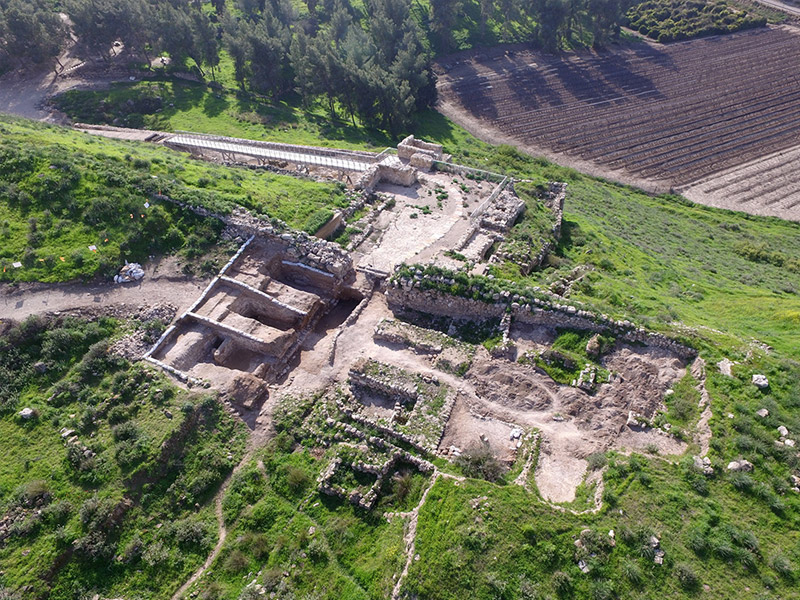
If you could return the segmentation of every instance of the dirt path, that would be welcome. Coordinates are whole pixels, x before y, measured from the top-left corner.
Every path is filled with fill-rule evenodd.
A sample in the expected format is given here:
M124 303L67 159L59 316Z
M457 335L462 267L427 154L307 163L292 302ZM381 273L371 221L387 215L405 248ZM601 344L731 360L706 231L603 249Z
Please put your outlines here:
M218 524L218 541L201 567L197 569L193 575L173 594L172 600L181 600L194 583L201 578L214 562L221 551L227 538L227 529L225 525L222 507L222 503L225 492L234 475L244 467L249 462L258 447L252 444L241 460L226 478L221 485L214 499L215 505L215 514ZM260 472L266 477L266 475L263 463L260 460L258 464Z
M54 68L43 67L26 70L17 70L9 72L0 77L0 113L8 113L32 119L53 122L63 122L64 116L49 108L46 103L51 96L79 87L92 88L101 88L125 78L122 74L115 77L105 76L81 76L83 69L89 67L93 61L86 62L73 54L77 40L71 33L71 40L58 58ZM67 26L71 26L68 16L62 13L61 17Z
M222 499L233 474L237 470L234 470L223 483L215 499L215 513L218 523L218 541L204 563L175 593L172 597L172 600L180 600L189 589L210 567L219 554L226 540L227 534L222 511Z
M779 0L752 0L757 4L761 4L787 13L796 16L800 16L800 6L795 5L786 3Z
M159 275L159 263L145 265L146 276L141 282L130 284L99 283L19 284L0 284L0 318L18 320L22 320L32 315L88 307L98 308L119 304L145 304L150 305L168 302L176 306L180 314L193 303L208 283L204 280L196 280L171 274Z

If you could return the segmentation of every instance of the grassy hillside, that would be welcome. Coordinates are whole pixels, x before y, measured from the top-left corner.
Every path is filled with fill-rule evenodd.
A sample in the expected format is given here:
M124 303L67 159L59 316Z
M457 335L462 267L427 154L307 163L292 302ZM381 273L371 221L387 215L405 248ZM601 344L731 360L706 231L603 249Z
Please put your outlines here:
M676 329L675 321L696 329L697 334L716 343L725 342L725 333L745 341L755 337L794 357L798 357L800 306L800 224L773 218L765 218L693 204L678 196L651 196L636 189L607 182L525 155L508 146L493 147L476 139L434 112L424 116L418 130L420 137L442 142L455 161L538 181L557 180L568 182L562 242L543 270L523 279L514 265L507 264L495 269L495 275L546 286L615 316L627 316L656 329Z
M165 326L158 321L122 322L106 318L90 321L67 317L33 318L5 330L0 338L0 430L4 459L0 465L0 562L3 566L0 590L17 590L20 598L72 599L101 593L106 597L165 597L202 562L216 539L216 523L209 499L242 454L245 441L243 426L226 414L213 396L185 392L152 369L132 364L107 352L111 340L140 327L154 336ZM34 411L28 420L18 414L25 407Z
M511 148L486 145L434 112L421 115L415 134L440 143L461 162L530 180L530 186L554 179L569 183L562 242L542 269L524 278L512 263L496 266L493 275L551 289L616 317L629 318L655 329L692 335L708 365L707 385L712 401L710 452L715 474L707 476L693 466L696 443L680 459L611 453L589 457L591 469L605 468L601 510L577 515L543 503L530 477L527 490L512 484L510 474L496 484L476 479L438 478L420 511L414 559L400 597L428 599L461 598L743 598L760 600L799 597L796 586L800 571L800 494L792 490L800 473L800 456L795 448L778 443L782 424L794 440L800 431L800 273L800 224L698 206L674 196L651 196L635 189L603 181L522 154ZM306 431L286 407L279 410L281 434L235 477L222 503L230 536L199 590L198 598L231 600L260 597L260 588L277 598L386 598L403 563L403 522L382 518L381 513L411 509L429 479L416 480L405 498L392 488L387 502L370 514L316 493L313 481L331 456L332 427ZM285 116L253 125L251 137L297 142L321 132L304 112L287 106ZM669 420L690 432L698 418L696 382L688 375L667 403ZM203 125L213 132L230 133L238 121L224 110ZM370 148L371 133L354 127L346 135L350 147ZM713 364L724 355L738 362L730 378L719 373ZM588 509L592 489L583 484L571 509ZM727 472L728 461L746 459L755 466L752 473ZM771 385L763 392L750 383L754 373L766 374ZM665 564L655 565L651 536L658 537ZM456 465L436 460L444 475L463 476ZM336 410L318 401L320 425ZM147 526L150 543L172 544ZM77 582L90 571L78 571L69 581ZM117 582L113 592L135 591ZM763 407L770 411L766 419L755 415ZM190 110L207 111L201 102ZM20 565L14 585L23 579ZM13 486L28 481L18 475ZM578 567L585 560L588 574Z
M170 203L153 199L159 193L224 214L239 204L264 217L280 219L299 229L319 223L321 214L330 212L330 207L347 204L341 186L239 168L229 168L193 160L178 153L149 144L135 144L106 139L0 115L0 231L0 281L57 281L113 274L125 259L143 261L151 254L180 252L184 259L209 272L216 270L213 249L219 244L222 225L218 220L201 218ZM22 268L13 268L13 262L22 262ZM196 260L209 253L205 261Z

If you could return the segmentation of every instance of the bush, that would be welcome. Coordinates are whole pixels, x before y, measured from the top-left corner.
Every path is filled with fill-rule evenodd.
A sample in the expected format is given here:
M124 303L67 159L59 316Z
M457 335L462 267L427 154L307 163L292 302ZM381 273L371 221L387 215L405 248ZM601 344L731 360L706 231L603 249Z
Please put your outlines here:
M235 549L228 555L223 564L224 569L229 572L235 574L244 571L249 565L249 560L243 552L237 549Z
M21 506L32 507L50 502L52 496L48 482L44 480L33 480L17 488L15 495L15 503Z
M174 523L174 532L175 538L178 544L185 547L190 546L198 547L206 544L206 537L207 533L204 524L199 522L187 519Z
M793 576L793 569L791 561L783 555L778 554L772 557L770 561L770 565L782 578L791 579Z
M687 590L694 590L698 588L700 583L699 579L690 566L685 563L678 563L675 568L676 575L682 587Z
M477 478L481 478L491 482L496 482L501 479L505 469L492 453L488 445L482 445L484 444L468 448L455 461L462 471L468 477Z
M637 586L641 585L643 578L641 570L635 562L631 560L625 560L621 566L621 571L623 575L632 585Z
M287 478L287 482L292 493L298 494L304 491L308 485L310 481L309 477L305 471L297 467L289 465L286 470Z
M606 466L607 462L607 458L605 453L600 452L591 454L587 457L588 469L592 471L598 470Z
M552 579L553 587L560 596L567 596L571 594L573 587L572 578L565 572L561 571L557 571L553 574Z
M312 561L319 563L320 562L326 562L328 558L328 551L324 542L318 535L312 539L308 546L307 551L308 555Z

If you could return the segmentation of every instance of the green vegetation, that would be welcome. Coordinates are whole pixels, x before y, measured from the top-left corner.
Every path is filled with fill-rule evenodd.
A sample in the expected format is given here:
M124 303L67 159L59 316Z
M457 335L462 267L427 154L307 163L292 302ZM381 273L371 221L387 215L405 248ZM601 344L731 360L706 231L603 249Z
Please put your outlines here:
M527 286L556 290L615 318L628 318L653 329L697 337L712 357L717 355L720 344L730 348L754 339L767 343L786 356L797 358L800 345L800 289L796 274L785 267L800 257L800 224L696 205L674 195L652 196L634 188L599 180L524 154L509 146L492 146L478 140L436 113L423 113L416 133L419 137L444 144L446 152L454 154L453 161L538 182L563 181L568 183L561 242L540 270L523 278L515 264L498 265L492 273ZM781 255L764 259L763 245ZM496 286L508 285L495 279Z
M380 511L371 513L352 506L349 502L317 493L314 483L320 472L334 456L341 455L352 462L362 455L354 448L337 446L322 448L316 440L321 436L333 443L334 430L325 426L325 418L337 412L331 398L285 399L276 415L275 425L279 434L269 445L258 452L249 465L238 473L227 490L224 500L228 537L220 555L198 588L206 597L232 599L248 596L245 587L251 584L263 585L268 594L275 593L277 598L382 599L391 595L394 575L403 567L403 519L397 518L389 522L381 516L381 511L409 510L418 502L428 479L401 466L381 491ZM342 482L359 487L361 474L343 468ZM264 464L263 471L256 467L259 460Z
M527 274L530 270L529 266L547 244L554 245L556 241L554 234L555 216L552 210L543 203L543 195L548 191L546 185L521 182L514 186L516 193L525 203L525 210L518 220L507 234L501 248L507 259L507 265L516 264L521 274Z
M303 110L299 110L299 99L293 96L285 100L269 99L259 95L230 89L221 89L201 83L169 78L159 74L153 80L116 83L107 90L87 91L73 90L55 97L54 104L77 122L171 131L189 131L298 144L379 151L391 144L391 138L381 131L358 126L342 119L331 119L323 104L313 103Z
M597 352L591 356L587 351L587 345L594 336L591 332L576 331L559 329L558 334L551 348L542 352L528 353L520 357L520 362L531 362L545 371L553 380L563 384L570 384L578 379L581 372L587 364L593 366L596 370L597 381L602 383L608 380L609 374L608 370L600 366L598 362L601 356L613 346L615 340L609 336L597 336Z
M421 560L413 562L404 590L419 597L437 599L458 598L468 588L472 598L540 598L553 597L594 598L690 598L701 585L709 585L708 597L729 598L748 586L757 597L790 597L799 554L792 532L796 518L797 495L782 497L785 512L777 514L755 496L738 491L733 484L737 477L723 473L707 481L708 489L700 494L690 482L695 475L690 464L672 465L664 461L633 455L628 458L611 454L606 475L603 507L598 514L569 515L536 502L517 485L495 486L476 480L459 483L441 477L433 488L420 512L416 548ZM665 554L663 567L654 564L653 534ZM579 570L578 562L584 560L589 569L586 575ZM774 496L771 485L761 493ZM614 541L608 535L610 529L616 533ZM770 481L769 474L759 479ZM477 505L474 499L486 498Z
M8 117L0 117L0 226L0 281L57 281L113 275L125 260L145 262L150 255L179 252L190 273L195 262L204 273L215 272L231 249L219 239L224 225L217 219L200 217L191 211L160 199L159 195L226 214L239 204L264 217L283 220L292 227L314 231L331 216L330 206L343 207L347 202L341 186L316 182L240 168L227 168L190 160L173 151L151 145L127 143L95 137ZM21 268L13 268L15 262L23 263Z
M6 326L0 341L0 434L5 458L0 465L0 509L5 525L0 528L0 561L4 565L0 589L25 590L25 598L70 599L99 593L106 597L166 597L203 562L216 537L216 524L209 500L242 453L245 440L243 427L230 418L213 396L188 393L177 388L158 372L142 366L134 366L108 351L111 340L138 327L150 329L152 324L122 323L105 318L90 322L68 317L33 318L15 326ZM34 411L28 420L18 414L23 407Z
M744 29L766 26L767 18L758 14L751 15L742 7L734 7L722 0L709 1L703 0L648 0L629 9L625 16L627 26L645 35L662 43L710 35L730 33Z

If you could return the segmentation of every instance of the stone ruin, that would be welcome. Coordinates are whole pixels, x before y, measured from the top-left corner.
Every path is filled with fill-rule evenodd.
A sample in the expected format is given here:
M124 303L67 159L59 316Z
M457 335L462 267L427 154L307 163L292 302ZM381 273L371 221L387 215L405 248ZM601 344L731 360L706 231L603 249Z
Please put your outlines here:
M299 259L293 235L251 237L195 302L162 337L145 358L185 381L199 383L205 380L227 394L230 400L249 409L260 403L267 396L267 384L276 380L288 371L290 361L322 317L343 300L359 299L359 292L349 287L355 277L352 268L326 270L319 253L311 253ZM318 239L316 245L332 247L325 249L337 254L343 251ZM341 267L341 261L331 260L331 266Z
M442 161L451 157L444 155L442 145L430 143L415 139L413 135L408 135L397 147L397 156L389 154L365 170L353 186L357 189L364 190L368 192L374 189L379 183L384 182L409 187L417 183L417 170L430 171L433 167L434 161Z
M397 145L397 151L399 158L408 160L411 166L425 170L431 170L434 161L442 161L446 160L442 145L433 143L426 142L416 139L413 135L409 135Z

